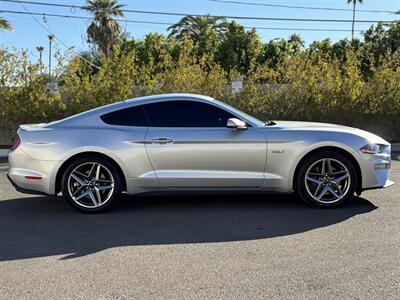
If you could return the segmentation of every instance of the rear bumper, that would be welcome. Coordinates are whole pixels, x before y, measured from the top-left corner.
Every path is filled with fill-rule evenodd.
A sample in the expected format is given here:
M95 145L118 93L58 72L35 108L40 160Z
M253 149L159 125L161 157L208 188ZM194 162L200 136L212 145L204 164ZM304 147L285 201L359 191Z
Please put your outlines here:
M48 195L48 194L43 192L32 190L26 189L19 186L12 180L9 174L7 174L7 177L10 182L17 191L21 193L28 194L44 195Z
M7 176L10 181L17 190L23 193L34 194L43 194L45 195L54 194L54 180L52 175L54 170L55 170L58 162L56 161L36 160L32 158L19 147L15 151L10 151L8 155L9 169Z

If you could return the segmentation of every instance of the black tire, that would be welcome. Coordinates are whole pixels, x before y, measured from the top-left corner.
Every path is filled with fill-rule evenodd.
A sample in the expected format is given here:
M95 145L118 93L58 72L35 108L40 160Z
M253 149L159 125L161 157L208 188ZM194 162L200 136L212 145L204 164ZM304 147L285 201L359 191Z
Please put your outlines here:
M122 196L123 186L123 181L124 179L114 164L108 160L94 155L90 155L76 159L67 167L62 177L61 186L63 197L71 206L81 212L88 213L96 213L108 211L114 207ZM90 195L83 197L82 200L76 201L73 198L70 192L73 186L69 179L73 171L83 165L83 168L87 164L89 169L89 164L101 165L103 172L108 175L112 176L113 183L104 183L104 185L108 184L114 188L107 191L101 191L101 193L107 193L106 198L103 204L98 204L98 206L89 207L85 207L85 205L90 205ZM84 189L91 189L91 187L84 186ZM78 190L80 185L75 182ZM97 195L94 191L92 195ZM81 194L86 190L82 190ZM94 189L94 182L92 186ZM82 175L80 178L84 178Z
M301 162L295 181L295 185L296 191L300 198L308 204L314 207L327 208L331 208L340 206L353 196L357 185L357 173L352 161L346 156L339 152L328 150L322 150L311 155ZM323 170L320 172L325 174L321 160L325 160L326 165L328 159L331 166L332 164L331 171L334 170L336 165L338 172L331 172L332 176L328 175L328 179L325 179L326 173L324 176L316 175L312 175L311 177L323 183L319 184L308 179L306 181L306 175L318 173L321 171L314 172L310 172L314 170ZM348 179L344 179L339 185L330 180L332 178L338 174L341 167L347 167ZM336 198L330 201L323 201L323 198L319 200L315 199L324 191L325 187L329 190L323 195L327 197ZM338 175L335 179L342 177L347 173L343 170L343 175ZM336 197L334 193L335 193L341 197ZM341 189L341 185L343 186L343 190Z

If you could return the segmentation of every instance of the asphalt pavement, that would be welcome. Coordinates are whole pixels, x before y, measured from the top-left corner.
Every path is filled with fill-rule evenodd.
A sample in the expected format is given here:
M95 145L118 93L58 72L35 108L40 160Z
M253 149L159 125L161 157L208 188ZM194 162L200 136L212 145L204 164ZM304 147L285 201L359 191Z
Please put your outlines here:
M115 210L107 214L89 215L78 213L60 198L24 195L16 192L6 179L7 162L0 160L0 299L32 298L37 299L57 298L122 299L272 299L276 298L295 299L328 299L332 298L351 299L400 299L400 162L397 155L393 163L391 179L398 183L388 189L369 191L354 199L341 208L326 210L309 208L294 196L257 195L126 197Z

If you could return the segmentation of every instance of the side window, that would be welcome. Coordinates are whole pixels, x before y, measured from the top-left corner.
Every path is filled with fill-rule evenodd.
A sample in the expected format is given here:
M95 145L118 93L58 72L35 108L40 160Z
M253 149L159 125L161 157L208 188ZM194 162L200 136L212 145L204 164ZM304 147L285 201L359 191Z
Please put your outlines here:
M166 101L164 102L160 102L144 105L145 109L150 121L150 126L155 127L226 127L228 118L234 118L235 116L228 112L215 106L200 102L192 101Z
M114 125L127 126L142 126L146 127L149 126L147 118L144 111L143 106L135 106L119 110L105 114L100 117L106 124Z

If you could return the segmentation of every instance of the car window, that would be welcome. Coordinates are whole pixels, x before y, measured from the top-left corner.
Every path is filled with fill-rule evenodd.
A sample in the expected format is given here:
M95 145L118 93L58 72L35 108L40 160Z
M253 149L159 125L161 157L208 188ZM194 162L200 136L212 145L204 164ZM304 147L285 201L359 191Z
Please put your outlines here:
M128 126L143 126L145 127L150 125L144 111L143 106L134 106L132 107L126 108L102 115L101 118L104 122L111 125Z
M144 105L151 127L226 127L229 118L235 118L235 116L228 112L215 106L200 102L192 101L180 101L169 101L153 103Z
M248 114L233 107L232 106L220 101L214 99L214 101L224 108L236 114L241 117L242 117L242 120L247 120L253 123L257 126L263 127L265 124L266 123Z

